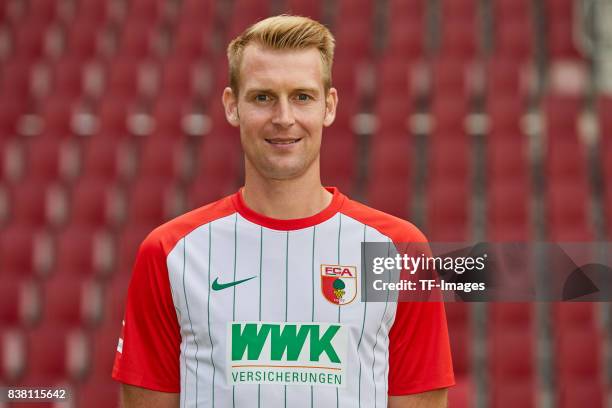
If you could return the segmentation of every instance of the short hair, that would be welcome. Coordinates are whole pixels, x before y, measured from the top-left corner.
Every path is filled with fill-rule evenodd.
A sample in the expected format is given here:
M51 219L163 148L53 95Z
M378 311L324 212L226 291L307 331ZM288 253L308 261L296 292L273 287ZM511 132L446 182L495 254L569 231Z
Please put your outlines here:
M331 87L331 82L335 40L330 31L322 24L307 17L288 15L279 15L264 19L252 25L241 34L230 42L227 49L227 54L229 66L229 76L230 86L235 94L238 94L238 86L240 78L240 70L244 50L246 46L252 43L278 50L293 50L314 47L319 51L321 57L323 69L323 83L326 94Z

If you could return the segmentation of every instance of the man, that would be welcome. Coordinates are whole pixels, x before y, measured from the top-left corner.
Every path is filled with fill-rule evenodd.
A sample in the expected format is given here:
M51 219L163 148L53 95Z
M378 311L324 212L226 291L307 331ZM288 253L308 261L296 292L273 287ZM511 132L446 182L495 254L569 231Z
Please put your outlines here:
M329 31L320 24L304 17L277 16L258 22L229 44L230 85L222 97L228 122L239 128L245 160L245 185L239 192L186 214L159 227L146 238L139 250L129 290L124 325L113 372L114 378L123 383L122 395L124 407L446 407L446 388L454 384L443 304L437 303L364 303L360 297L361 242L424 242L424 236L409 223L353 202L334 188L324 188L320 181L319 158L323 127L333 124L338 100L337 90L330 86L334 41Z

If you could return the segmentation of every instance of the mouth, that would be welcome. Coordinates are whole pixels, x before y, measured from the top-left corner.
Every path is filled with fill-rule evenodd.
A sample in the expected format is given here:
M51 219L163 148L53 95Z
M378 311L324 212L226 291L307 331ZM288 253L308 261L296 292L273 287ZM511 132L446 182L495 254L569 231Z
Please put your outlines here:
M299 142L303 138L287 139L276 138L274 139L265 139L267 143L274 145L289 145L294 144Z

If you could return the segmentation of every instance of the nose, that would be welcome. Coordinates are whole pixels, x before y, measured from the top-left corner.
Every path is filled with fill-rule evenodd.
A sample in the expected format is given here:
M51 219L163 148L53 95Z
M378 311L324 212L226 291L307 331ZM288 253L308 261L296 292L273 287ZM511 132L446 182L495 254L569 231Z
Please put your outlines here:
M291 126L295 123L295 119L293 113L292 107L289 101L283 98L279 98L278 102L277 102L272 123L279 126L286 128Z

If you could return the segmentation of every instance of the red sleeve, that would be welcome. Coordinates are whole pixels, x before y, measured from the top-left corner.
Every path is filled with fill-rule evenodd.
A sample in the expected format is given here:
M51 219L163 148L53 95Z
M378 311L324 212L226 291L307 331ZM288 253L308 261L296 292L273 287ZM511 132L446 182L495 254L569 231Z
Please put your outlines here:
M129 288L123 329L116 356L112 375L115 380L137 386L163 392L180 392L180 368L179 361L181 336L170 288L165 252L160 241L150 235L139 248Z
M397 306L396 317L389 336L389 376L388 381L389 395L398 395L413 394L451 386L455 384L444 305L440 302L399 302Z

